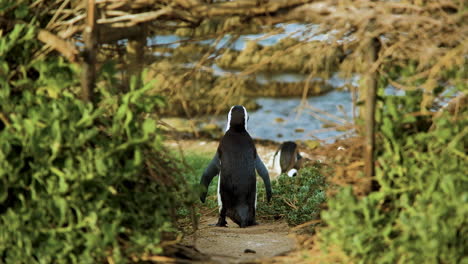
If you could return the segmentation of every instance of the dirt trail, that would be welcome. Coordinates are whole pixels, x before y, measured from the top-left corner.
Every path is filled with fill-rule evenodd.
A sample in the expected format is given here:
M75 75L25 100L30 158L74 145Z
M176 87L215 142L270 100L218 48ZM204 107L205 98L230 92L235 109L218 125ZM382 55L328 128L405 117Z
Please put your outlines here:
M188 238L200 252L211 256L214 263L240 263L257 259L271 257L293 250L295 246L295 239L289 235L289 228L285 222L263 222L258 225L245 228L240 228L228 218L228 227L217 227L208 225L217 222L217 216L207 216L202 218L199 227L200 228L193 237Z

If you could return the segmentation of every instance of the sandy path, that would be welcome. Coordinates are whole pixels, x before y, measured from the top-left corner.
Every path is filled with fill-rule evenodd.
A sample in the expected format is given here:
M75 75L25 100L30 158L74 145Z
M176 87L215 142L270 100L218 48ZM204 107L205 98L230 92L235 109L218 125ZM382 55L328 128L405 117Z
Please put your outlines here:
M217 217L213 216L206 216L201 219L199 229L193 237L188 238L200 252L211 256L214 263L240 263L262 258L271 257L293 250L295 246L295 239L289 235L289 228L285 222L281 221L277 222L261 223L258 225L245 228L240 228L228 218L228 227L222 227L208 226L217 222ZM246 253L246 249L251 251Z

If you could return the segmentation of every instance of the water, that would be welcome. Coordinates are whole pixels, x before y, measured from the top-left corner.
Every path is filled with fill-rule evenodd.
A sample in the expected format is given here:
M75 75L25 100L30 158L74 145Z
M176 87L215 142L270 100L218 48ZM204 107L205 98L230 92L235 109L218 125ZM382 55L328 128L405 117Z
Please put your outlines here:
M314 111L301 107L304 103L301 98L269 98L261 97L256 99L257 104L262 108L253 112L249 111L250 118L249 123L249 133L254 138L278 141L297 140L319 140L327 143L331 143L335 141L336 137L342 136L345 132L340 132L330 129L323 129L326 123L331 123L344 125L346 122L352 122L352 100L351 93L347 91L334 90L334 91L318 96L308 98L306 101L308 105L321 110L339 118L338 120L323 114L318 111ZM305 81L308 77L306 74L292 73L280 73L276 74L256 73L256 81L261 84L266 84L273 81L286 82L288 83ZM358 87L359 75L349 79L338 78L338 74L334 74L331 78L327 80L328 84L336 88L342 87L348 84L354 86ZM224 128L226 127L226 116L216 117L216 123ZM213 66L214 74L219 76L223 75L226 71L216 66ZM238 71L230 71L230 73L235 73Z
M278 43L282 39L288 37L294 38L303 41L325 41L329 39L329 34L316 34L318 26L313 24L301 24L293 23L291 24L279 24L274 27L282 30L284 32L273 35L268 35L264 33L243 35L234 41L230 47L231 48L239 51L244 49L248 41L255 40L260 44L266 46L270 46ZM186 37L182 37L175 35L160 35L148 39L147 44L150 45L167 45L168 47L175 48L180 45L179 41L185 40L189 39ZM231 40L232 36L230 35L226 35L217 43L216 48L218 49L223 47ZM197 41L202 44L214 44L216 40L212 39Z
M329 143L333 142L337 136L343 135L343 132L339 132L331 129L330 130L322 129L326 122L344 124L343 121L347 121L352 122L352 102L350 92L336 90L320 96L308 98L307 101L308 105L319 109L339 118L338 120L309 109L301 107L301 98L257 98L256 101L262 108L256 111L249 111L248 131L253 138L273 140L275 141L298 140L320 140ZM216 117L216 123L224 128L226 127L227 117L225 116Z
M343 135L343 132L339 132L332 129L324 129L324 124L336 122L340 124L352 121L352 101L350 92L337 90L315 97L307 98L307 104L339 118L334 119L319 112L302 107L301 98L256 98L257 103L262 107L256 111L249 111L250 118L248 128L250 135L254 138L278 141L315 139L327 142L333 142L335 137ZM244 49L248 41L257 40L259 44L267 46L276 44L285 37L291 37L303 41L327 41L330 34L317 34L317 25L289 24L280 24L276 26L284 31L276 35L256 34L243 35L231 44L230 48L237 50ZM281 73L275 74L255 73L257 83L266 84L273 81L286 82L301 82L307 79L307 75L295 73ZM166 45L173 48L180 46L177 42L186 38L173 35L157 36L148 40L149 44ZM357 86L357 77L347 80L342 79L335 75L326 82L335 87L341 87L346 84ZM217 76L221 76L227 73L236 73L240 71L222 69L216 65L212 65L213 73ZM225 129L227 119L225 116L214 117L215 122ZM227 35L217 44L216 48L221 48L230 40L231 36ZM213 39L199 41L205 44L215 44ZM191 62L184 66L192 67Z
M334 141L336 137L341 136L345 133L330 129L323 128L330 122L341 124L348 122L352 123L352 101L350 92L336 90L320 96L307 98L307 104L322 111L315 111L302 107L303 103L300 98L256 98L257 103L262 107L256 111L250 111L249 131L252 137L277 141L315 139L329 143ZM277 44L281 39L289 37L304 41L328 41L333 33L323 34L317 34L317 25L291 24L279 24L275 26L281 28L282 32L276 35L252 34L242 36L232 43L230 48L243 51L248 41L256 40L261 45L268 46ZM289 83L305 81L309 76L297 73L278 73L274 74L256 73L255 76L258 83L265 84L272 82L284 82ZM157 36L148 40L150 44L165 45L174 48L180 45L176 42L186 39L175 35L168 35L164 36ZM326 81L334 87L342 87L348 84L357 87L359 76L355 76L349 80L341 79L336 74ZM405 96L405 92L390 85L385 88L385 95ZM228 70L212 65L214 75L221 76L227 73L238 73L238 70ZM224 47L233 36L227 35L217 43L216 48ZM226 128L226 115L213 118L218 125ZM439 101L440 105L446 105L448 101L456 95L451 95ZM214 38L198 42L206 44L215 44ZM338 118L334 119L320 112L326 112ZM193 68L193 63L186 63L186 67ZM156 54L162 56L167 56L171 54Z

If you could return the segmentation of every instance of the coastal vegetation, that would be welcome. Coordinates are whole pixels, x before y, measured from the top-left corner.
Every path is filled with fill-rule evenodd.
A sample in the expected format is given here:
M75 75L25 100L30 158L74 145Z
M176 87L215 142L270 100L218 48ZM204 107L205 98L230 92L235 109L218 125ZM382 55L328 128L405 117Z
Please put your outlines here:
M286 221L301 237L297 250L263 262L306 263L312 261L350 263L467 263L468 197L467 160L468 124L467 93L468 15L465 1L313 1L309 0L233 1L116 1L4 0L0 2L0 263L73 263L94 262L115 263L176 261L187 248L179 245L183 237L197 230L200 216L216 209L216 181L212 183L206 205L199 203L199 177L215 151L183 151L167 144L169 140L199 137L204 134L179 133L162 119L171 116L182 116L190 121L201 115L225 114L226 106L241 103L255 110L257 96L306 98L338 89L327 82L330 76L357 77L359 83L342 87L353 97L353 124L348 127L353 135L332 144L301 144L314 160L295 179L281 175L273 182L274 198L270 204L265 203L263 189L260 183L258 213L261 221ZM273 75L284 72L301 74L304 78L294 83L276 81L265 83L258 80L260 75ZM288 23L294 23L301 32L286 32ZM198 251L184 259L209 258ZM281 38L270 43L261 41L280 34ZM318 162L318 155L327 159Z

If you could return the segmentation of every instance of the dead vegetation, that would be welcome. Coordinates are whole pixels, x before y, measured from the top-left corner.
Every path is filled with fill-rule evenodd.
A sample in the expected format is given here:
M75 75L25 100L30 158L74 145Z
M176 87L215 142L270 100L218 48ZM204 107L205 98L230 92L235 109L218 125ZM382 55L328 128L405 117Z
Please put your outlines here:
M407 90L424 89L424 98L420 109L425 112L432 104L437 95L434 91L441 86L457 85L444 74L452 69L466 68L467 40L468 33L466 5L465 1L408 1L404 2L382 1L377 2L333 0L323 1L302 0L288 1L279 0L260 2L244 1L218 1L184 0L170 1L158 0L120 1L102 0L92 1L39 0L31 2L30 7L36 8L39 14L52 16L46 26L40 29L39 39L45 43L41 57L54 49L73 62L82 62L82 57L80 53L86 21L86 4L96 5L95 25L97 50L113 46L123 46L122 57L133 49L125 50L126 42L117 42L122 39L137 40L144 36L175 33L190 38L179 43L183 47L197 41L209 39L215 40L211 48L200 50L189 49L177 56L188 54L200 54L193 58L191 66L186 68L181 80L177 81L173 87L177 95L173 103L182 105L186 115L191 116L200 111L191 112L188 101L183 95L186 86L196 90L196 85L190 85L186 80L196 79L197 74L217 62L225 66L242 68L241 73L226 76L226 87L220 88L220 93L241 98L245 92L236 88L244 81L238 76L249 76L259 71L292 69L310 75L310 79L337 71L344 75L377 73L383 76L389 76L394 87ZM259 49L257 44L252 44L259 51L243 56L228 48L242 32L260 32L273 35L281 31L274 24L291 22L319 24L307 36L328 35L324 42L310 42L306 39L273 52L270 48ZM367 53L369 41L378 38L378 59L370 66L363 55ZM392 76L393 69L413 64L415 68L406 76ZM223 49L215 49L215 45L226 35L232 36ZM2 27L21 22L1 19ZM140 47L149 51L151 44L141 42ZM466 73L457 84L466 83ZM305 83L297 88L312 89ZM303 55L302 59L291 59Z

